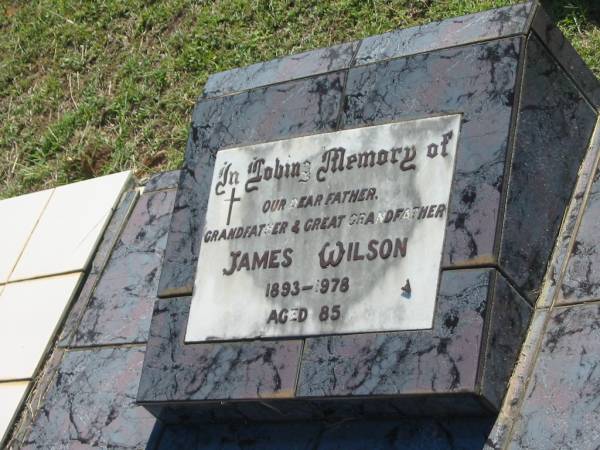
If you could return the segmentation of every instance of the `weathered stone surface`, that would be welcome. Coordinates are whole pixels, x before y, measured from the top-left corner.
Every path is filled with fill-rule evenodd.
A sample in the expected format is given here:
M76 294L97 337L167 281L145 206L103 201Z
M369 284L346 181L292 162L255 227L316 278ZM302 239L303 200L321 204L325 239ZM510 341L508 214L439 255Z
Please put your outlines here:
M488 269L443 272L433 329L407 332L328 336L306 339L298 381L297 395L301 397L316 397L446 393L475 390L488 290L493 273Z
M263 86L321 74L348 68L357 50L359 42L352 42L310 51L248 66L214 74L207 81L204 87L203 97L214 97L252 89Z
M351 333L430 329L433 321L446 223L446 218L461 118L459 114L321 134L268 143L222 150L216 156L218 174L213 179L185 342L198 342ZM248 167L257 167L257 161L265 162L260 172L261 181L252 180L256 174L248 174ZM284 169L296 165L298 176L286 176ZM254 265L258 254L266 255L264 267ZM265 209L263 205L276 202L284 208ZM235 174L238 185L228 184L228 174ZM371 224L363 211L374 211ZM399 281L408 286L405 293L398 288ZM333 158L343 161L342 172ZM225 239L233 230L238 238ZM305 206L314 199L320 206ZM273 169L275 180L265 177ZM326 219L315 214L327 214Z
M493 428L486 441L485 450L498 450L502 448L503 443L507 441L510 436L511 431L521 405L521 400L525 392L529 377L530 369L537 356L537 349L542 339L546 324L546 320L549 312L546 308L534 311L527 333L525 341L523 343L517 363L512 376L500 411Z
M600 167L595 173L588 199L577 235L575 239L563 282L558 303L563 304L600 299L600 177Z
M463 116L449 215L443 263L447 265L457 265L493 262L496 232L514 96L517 66L521 42L521 38L509 38L487 43L433 52L350 69L341 127L354 127L439 114L461 112Z
M121 232L138 197L137 191L133 190L124 193L104 232L100 243L93 258L90 271L66 319L58 341L58 346L64 347L68 346L92 294L94 289L109 258L111 252L120 235Z
M596 114L535 36L528 40L523 90L517 126L502 236L499 263L521 291L532 303L536 299L563 216L574 187L578 170L586 152L596 120Z
M524 398L524 402L517 420L508 448L514 449L521 448L549 449L564 448L589 449L596 448L598 444L598 424L600 420L600 412L598 405L600 394L600 372L598 368L598 354L600 354L600 305L596 303L556 308L552 312L547 331Z
M116 348L70 351L65 354L45 400L21 448L30 449L63 448L128 448L135 449L145 447L156 420L141 407L135 405L134 400L144 353L143 347Z
M154 300L156 296L161 263L167 239L167 235L176 191L165 190L141 195L126 225L96 286L90 301L80 322L72 345L76 347L122 343L145 342L147 338Z
M159 296L189 295L192 291L199 248L198 234L203 227L216 150L223 147L249 144L318 132L334 130L337 124L345 75L338 72L254 90L230 96L200 101L194 110L192 127L187 147L185 162L173 214L159 288Z
M355 64L359 65L421 53L434 51L440 49L519 34L526 32L529 16L532 9L532 3L517 5L449 19L439 22L433 22L425 25L398 30L380 35L365 38L362 42L357 55Z
M181 173L180 169L167 172L162 172L151 176L145 184L143 188L145 193L168 189L176 189L178 185Z
M561 65L569 74L586 97L596 108L600 106L600 82L575 50L571 44L554 24L549 16L542 8L538 7L533 21L531 27L549 49Z
M600 154L600 132L598 122L588 151L580 168L575 188L561 227L554 249L551 261L546 273L541 294L536 304L536 308L550 307L558 295L558 303L565 300L559 293L558 286L569 290L573 281L570 274L563 276L567 265L572 243L578 230L579 220L587 201L588 188L592 180L597 161Z
M144 402L188 400L222 400L231 399L288 398L293 396L302 344L302 340L233 342L228 343L184 344L185 327L189 313L190 298L176 298L156 301L144 367L138 391L138 401Z

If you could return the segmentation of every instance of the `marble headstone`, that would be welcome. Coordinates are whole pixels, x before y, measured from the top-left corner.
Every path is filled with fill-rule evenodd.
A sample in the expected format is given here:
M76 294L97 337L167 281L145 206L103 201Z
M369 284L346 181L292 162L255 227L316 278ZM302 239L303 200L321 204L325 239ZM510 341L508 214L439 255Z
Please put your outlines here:
M136 402L166 422L259 421L457 414L494 416L501 405L576 178L596 122L600 93L597 81L536 3L528 3L390 33L213 75L194 109L184 165L180 176L158 290Z

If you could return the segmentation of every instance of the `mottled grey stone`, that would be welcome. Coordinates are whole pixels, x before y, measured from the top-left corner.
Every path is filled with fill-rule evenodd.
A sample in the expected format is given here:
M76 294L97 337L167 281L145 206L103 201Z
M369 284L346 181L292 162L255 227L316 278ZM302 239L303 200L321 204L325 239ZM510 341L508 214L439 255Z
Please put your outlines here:
M78 347L85 346L124 343L143 342L147 339L153 305L156 295L161 263L167 240L167 234L175 197L175 191L164 190L141 195L127 223L95 288L90 301L80 322L72 345Z
M495 409L499 410L512 372L518 357L524 337L527 331L532 313L532 307L513 289L502 275L496 274L493 305L490 311L486 348L483 358L483 366L481 380L481 391L483 395L492 405Z
M92 294L94 289L109 258L111 252L120 235L121 232L137 199L138 195L137 191L133 190L124 193L104 232L100 243L94 255L89 273L66 319L60 334L57 345L61 347L68 346Z
M561 295L558 303L563 304L600 299L600 177L600 169L597 168L578 232L574 242L563 282L561 286Z
M432 52L351 69L348 77L342 127L355 127L440 114L461 112L463 117L450 205L443 264L447 266L495 262L494 247L513 105L521 38L508 38L487 43Z
M513 432L508 448L563 449L593 449L598 447L598 424L600 420L600 373L598 359L600 352L600 306L596 303L555 308L552 312L547 331L524 397L524 401Z
M547 319L549 312L546 308L539 310L535 310L528 329L525 341L523 343L517 363L512 375L510 381L503 403L502 407L492 430L488 436L484 450L500 450L510 437L515 418L516 420L523 396L526 389L531 367L537 356L537 351L539 344L543 338Z
M525 33L532 8L531 2L449 19L439 22L433 22L425 25L398 30L380 35L365 38L362 42L357 55L355 64L359 65L426 52L487 40Z
M480 450L491 425L491 418L457 418L437 420L428 418L387 421L346 421L328 424L318 423L290 423L266 424L249 426L240 424L199 426L167 426L158 446L158 450L191 449L237 449L241 448L273 450L286 449L342 449L347 450L370 449L392 449L415 450L419 449L438 450Z
M144 347L130 347L128 348L110 348L67 352L64 357L48 391L47 396L29 431L21 447L27 449L69 448L127 448L136 449L145 447L156 420L141 407L136 406L134 401L144 353Z
M176 189L178 185L181 173L180 169L167 172L163 172L153 175L148 180L144 185L144 193L147 193L160 190L171 189Z
M442 276L433 330L387 333L375 333L340 336L328 336L306 339L298 380L297 395L301 397L362 396L448 393L475 390L489 288L493 271L485 269L459 271L445 271Z
M553 55L572 78L579 88L590 102L597 108L600 106L600 82L559 29L554 24L546 12L540 6L536 12L531 27L549 49Z
M196 106L186 152L185 162L173 214L159 287L159 296L189 295L192 291L200 242L197 237L203 227L216 151L222 147L255 143L308 134L314 132L334 130L337 124L345 75L338 72L254 90L235 95L200 101Z
M541 294L536 304L536 308L551 307L559 291L558 286L566 286L568 291L572 282L571 275L564 276L572 243L578 230L579 221L585 207L589 185L593 179L595 169L600 152L600 132L597 121L596 128L589 149L579 170L579 174L574 191L563 221L554 249L551 262L546 272ZM565 299L559 295L557 300L562 303Z
M154 309L143 373L139 384L138 401L144 403L160 401L207 400L288 398L293 396L302 344L302 340L232 342L200 344L184 344L185 327L189 313L190 298L176 298L156 301Z
M533 303L536 299L565 210L573 192L578 170L586 152L596 120L596 113L534 35L528 41L520 110L519 111L503 227L499 263L521 292Z
M252 89L263 86L321 74L348 68L357 50L359 42L352 42L305 52L251 65L246 67L234 69L212 75L207 81L204 87L203 97L214 97Z

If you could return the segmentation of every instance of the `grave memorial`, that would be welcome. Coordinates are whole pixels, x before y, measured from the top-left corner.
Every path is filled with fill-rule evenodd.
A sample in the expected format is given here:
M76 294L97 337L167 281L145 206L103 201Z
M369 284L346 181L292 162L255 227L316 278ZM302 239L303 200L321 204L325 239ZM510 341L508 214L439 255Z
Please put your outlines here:
M7 377L1 380L0 401L0 448L239 448L426 448L431 449L596 448L598 414L599 295L600 239L596 218L600 203L600 84L536 1L401 30L216 74L209 78L195 106L182 170L154 175L143 187L126 184L89 255L71 305L65 297L65 317L27 381ZM0 282L0 301L9 289L10 278Z
M596 107L600 93L575 53L557 35L541 6L525 4L396 32L215 75L207 83L195 109L166 249L153 319L137 400L164 421L195 420L199 421L321 419L407 414L493 414L499 410L562 219L596 121Z

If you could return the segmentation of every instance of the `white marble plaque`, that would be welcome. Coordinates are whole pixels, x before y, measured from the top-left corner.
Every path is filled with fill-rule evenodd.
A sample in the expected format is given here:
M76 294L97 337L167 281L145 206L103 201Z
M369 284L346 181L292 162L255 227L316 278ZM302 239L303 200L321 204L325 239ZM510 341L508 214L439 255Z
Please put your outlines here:
M422 329L431 329L440 274L440 266L461 116L451 115L329 133L219 151L217 154L185 342Z

